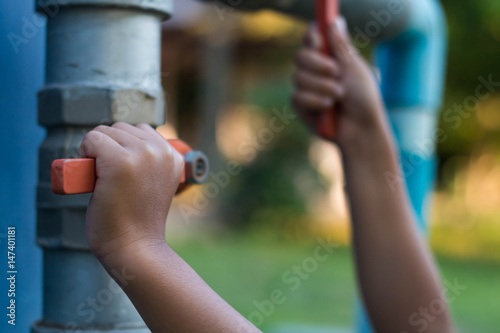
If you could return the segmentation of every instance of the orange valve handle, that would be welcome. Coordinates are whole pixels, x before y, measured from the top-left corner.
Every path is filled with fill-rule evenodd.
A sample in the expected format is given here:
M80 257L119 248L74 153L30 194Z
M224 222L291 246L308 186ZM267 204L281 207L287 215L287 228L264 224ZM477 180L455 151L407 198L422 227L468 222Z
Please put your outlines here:
M329 27L335 20L339 14L340 11L339 6L339 0L316 0L316 17L318 26L323 39L323 53L329 56L333 56L329 35ZM323 137L333 140L336 136L336 111L333 106L325 111L322 115L317 124L319 134Z
M60 159L53 161L51 171L52 189L55 194L65 195L76 194L89 193L94 191L96 178L95 167L95 159L87 158L81 158L77 159ZM181 140L167 140L179 153L183 155L185 162L185 169L179 186L176 193L179 194L193 184L201 184L205 182L209 173L209 161L205 154L199 151L195 151L189 146Z

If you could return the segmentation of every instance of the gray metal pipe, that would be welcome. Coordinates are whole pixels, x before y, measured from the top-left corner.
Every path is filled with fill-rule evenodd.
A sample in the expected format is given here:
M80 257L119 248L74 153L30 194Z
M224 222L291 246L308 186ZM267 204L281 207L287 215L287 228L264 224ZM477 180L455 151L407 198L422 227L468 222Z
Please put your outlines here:
M390 39L396 36L406 28L409 20L411 2L408 0L341 0L341 13L346 18L352 33L368 34L369 38L377 41ZM228 9L247 10L254 11L264 9L268 9L273 10L309 21L315 21L315 10L314 5L315 1L311 0L291 0L287 1L279 0L217 0L216 3L224 4ZM370 29L373 29L370 24L378 25L377 31L372 38ZM213 2L213 0L199 0L207 2Z
M47 136L39 151L38 218L38 230L37 241L44 251L43 318L33 326L33 333L64 332L115 332L144 333L149 331L131 303L113 279L123 280L127 278L126 272L118 272L112 277L106 273L98 261L89 251L85 236L85 216L89 195L59 196L52 194L50 168L53 159L78 157L78 147L86 132L97 125L123 121L133 124L144 122L154 125L162 125L164 117L164 101L160 73L161 41L161 22L171 14L172 0L38 0L36 9L47 16L47 50L45 87L39 92L39 122L47 128Z

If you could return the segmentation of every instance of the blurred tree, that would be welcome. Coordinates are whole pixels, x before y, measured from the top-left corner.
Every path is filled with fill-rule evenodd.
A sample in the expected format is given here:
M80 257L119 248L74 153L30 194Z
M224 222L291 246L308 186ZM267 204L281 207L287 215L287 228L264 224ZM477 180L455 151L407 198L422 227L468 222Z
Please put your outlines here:
M486 144L500 149L500 126L489 124L500 107L500 98L490 98L479 105L480 113L484 110L486 115L478 116L477 104L460 116L460 124L446 117L457 116L456 105L463 106L469 101L468 97L475 96L481 77L488 80L491 75L494 82L500 82L500 63L497 59L500 40L500 2L496 0L464 1L443 0L449 26L449 55L446 94L439 126L446 134L447 139L439 144L438 151L440 159L441 181L446 185L447 179L452 179L466 159L459 156L468 156L472 150ZM295 224L304 220L307 216L306 191L297 186L297 179L304 176L317 185L321 183L320 175L309 165L308 152L311 136L298 120L293 122L270 143L251 164L243 167L242 173L231 181L231 185L223 191L220 199L220 216L229 224L239 227L274 224L280 226L284 224ZM263 117L271 119L274 108L283 109L284 105L289 105L291 64L295 52L301 41L305 25L279 15L265 13L243 15L241 21L242 34L236 52L236 63L232 63L231 99L234 104L259 105ZM195 96L187 95L182 105L195 101ZM193 82L186 82L186 86L193 88ZM370 50L366 49L363 53L369 57ZM492 95L500 96L497 90Z
M295 228L303 222L309 214L307 205L306 190L298 184L313 184L316 189L321 188L319 175L310 164L308 155L311 139L310 135L297 116L281 131L275 134L271 142L263 144L264 148L251 164L245 165L235 181L223 192L220 202L221 215L228 224L240 229L258 226L270 226L282 229ZM266 34L264 39L259 40L253 31L251 38L242 41L239 46L237 55L238 63L232 66L236 72L235 81L239 83L242 94L238 100L247 105L258 105L254 112L265 120L264 124L269 124L276 112L296 113L290 104L292 64L296 50L300 44L305 26L297 30L297 24L291 26L287 20L285 25L290 26L293 30L278 29L282 34Z
M479 144L492 143L499 147L500 143L500 131L489 131L478 121L477 112L477 107L467 116L463 117L461 123L446 120L445 115L451 115L456 105L461 106L467 102L467 97L476 95L476 88L481 84L479 77L487 79L491 75L495 82L500 82L500 62L498 61L500 37L500 23L498 19L500 12L500 2L493 0L476 1L470 0L459 1L442 0L448 18L450 35L449 46L449 55L446 97L440 125L449 139L439 145L439 152L443 165L450 158L456 155L468 155L473 147ZM499 90L492 93L499 96Z
M241 173L230 187L224 191L221 200L222 215L228 224L240 229L244 229L251 226L271 226L281 229L294 228L304 222L308 214L306 192L298 183L313 183L319 189L319 175L310 165L308 154L311 138L308 132L303 126L297 115L280 133L274 133L274 139L269 143L258 142L263 148L252 163L244 166ZM265 118L268 125L278 112L296 113L289 103L291 89L289 80L284 81L282 76L280 80L261 82L254 82L248 87L247 104L259 104L261 110L255 115Z

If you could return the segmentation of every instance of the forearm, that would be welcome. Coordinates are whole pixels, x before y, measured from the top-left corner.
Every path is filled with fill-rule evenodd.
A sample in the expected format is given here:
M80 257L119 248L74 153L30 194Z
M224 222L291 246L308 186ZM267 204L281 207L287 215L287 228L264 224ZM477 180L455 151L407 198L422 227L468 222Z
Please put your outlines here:
M149 246L138 246L112 254L100 261L108 272L116 271L125 273L127 277L126 284L121 286L136 308L152 332L234 332L251 333L260 331L236 311L213 291L184 260L179 257L166 243Z
M409 319L412 313L419 312L420 308L427 308L435 300L442 299L441 293L442 289L436 266L429 251L417 229L404 181L388 183L387 176L401 176L396 152L389 130L380 124L370 133L364 133L351 144L346 145L342 148L346 179L346 188L349 200L353 229L353 239L359 283L369 313L377 332L389 332L414 331ZM448 311L444 312L429 324L427 332L452 332Z

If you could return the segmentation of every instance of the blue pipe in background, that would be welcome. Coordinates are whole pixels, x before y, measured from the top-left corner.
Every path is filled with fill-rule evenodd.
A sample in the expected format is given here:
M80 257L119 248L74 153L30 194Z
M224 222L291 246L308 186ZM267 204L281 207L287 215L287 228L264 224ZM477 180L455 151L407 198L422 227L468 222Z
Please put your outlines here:
M447 49L447 30L445 14L439 1L433 0L410 1L410 16L407 28L393 40L379 44L375 50L376 64L381 70L381 89L393 129L398 142L404 174L412 204L415 211L420 230L426 234L428 230L429 208L430 198L434 188L436 172L436 153L435 148L440 136L437 128L440 108L444 97ZM357 331L364 333L374 332L364 310L359 305L357 320ZM388 175L388 183L401 180Z
M43 75L45 28L45 20L34 12L34 1L0 1L0 8L0 94L0 141L2 145L0 163L0 257L1 276L0 289L0 332L30 332L31 323L41 318L41 251L35 242L36 230L36 203L35 192L37 180L38 148L45 133L37 124L37 91L43 86ZM15 268L17 270L15 288L15 326L9 324L7 315L11 297L8 296L10 284L7 278L8 265L7 252L7 229L10 225L16 227Z

